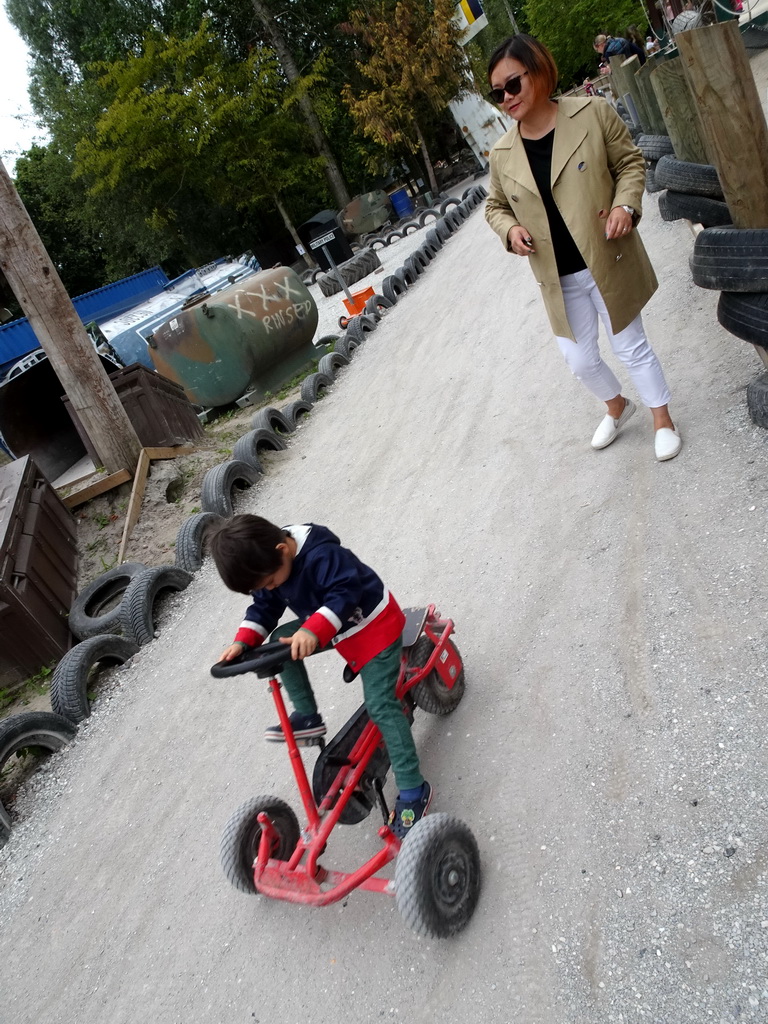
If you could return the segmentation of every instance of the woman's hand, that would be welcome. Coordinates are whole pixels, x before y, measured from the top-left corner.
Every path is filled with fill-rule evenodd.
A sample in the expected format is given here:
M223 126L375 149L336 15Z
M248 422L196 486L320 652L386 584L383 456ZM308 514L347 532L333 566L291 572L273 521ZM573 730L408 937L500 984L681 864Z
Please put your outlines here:
M607 240L611 240L625 236L629 234L633 228L633 217L621 206L616 206L608 214L605 210L600 211L599 217L606 220L605 236Z
M515 225L509 229L507 239L511 251L520 256L527 256L535 252L531 236L527 229L520 225Z
M280 637L280 642L284 644L290 644L292 660L302 660L314 653L318 645L318 640L316 636L307 630L300 629L290 637Z

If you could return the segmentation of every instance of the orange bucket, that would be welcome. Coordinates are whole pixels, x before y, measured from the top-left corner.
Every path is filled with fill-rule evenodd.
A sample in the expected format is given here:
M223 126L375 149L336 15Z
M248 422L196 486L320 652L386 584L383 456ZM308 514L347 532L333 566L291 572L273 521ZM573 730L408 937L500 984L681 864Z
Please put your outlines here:
M349 314L353 316L362 313L366 302L370 298L374 296L375 292L374 288L369 287L361 291L352 293L352 301L345 298L343 302Z

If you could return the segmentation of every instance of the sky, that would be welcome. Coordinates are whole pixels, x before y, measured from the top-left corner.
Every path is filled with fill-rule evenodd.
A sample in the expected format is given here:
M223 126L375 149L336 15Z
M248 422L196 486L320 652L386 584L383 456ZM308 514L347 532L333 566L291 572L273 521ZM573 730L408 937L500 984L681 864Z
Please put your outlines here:
M7 18L4 6L0 6L0 39L2 43L2 63L0 67L0 155L7 170L12 174L17 156L32 145L34 141L44 142L47 136L44 130L36 125L27 93L27 67L29 56L25 45Z

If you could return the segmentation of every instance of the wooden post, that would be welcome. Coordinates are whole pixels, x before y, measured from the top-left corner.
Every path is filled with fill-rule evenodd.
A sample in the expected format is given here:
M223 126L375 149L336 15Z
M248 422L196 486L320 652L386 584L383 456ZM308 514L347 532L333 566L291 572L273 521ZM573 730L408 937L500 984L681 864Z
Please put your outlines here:
M706 164L711 162L707 149L705 133L683 68L679 56L660 64L652 70L650 78L661 112L677 158L684 161Z
M679 33L676 38L683 66L708 139L708 143L734 225L741 228L768 228L768 128L737 21L733 20Z
M635 81L643 99L649 119L651 134L660 135L669 134L651 82L651 75L653 71L653 65L650 59L635 72Z
M100 459L109 474L125 470L134 472L142 445L114 389L25 208L4 166L0 160L0 267L18 300Z
M612 70L612 74L615 78L622 98L629 95L635 107L642 128L645 133L650 133L650 128L648 114L641 94L634 80L634 68L638 66L637 58L633 56L634 67L629 62L625 62L624 57L610 57L609 62Z

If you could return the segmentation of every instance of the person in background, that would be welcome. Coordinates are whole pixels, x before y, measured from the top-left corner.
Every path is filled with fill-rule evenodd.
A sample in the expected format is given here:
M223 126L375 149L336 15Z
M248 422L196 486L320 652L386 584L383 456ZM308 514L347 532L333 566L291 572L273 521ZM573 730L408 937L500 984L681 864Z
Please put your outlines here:
M518 123L495 144L490 154L490 181L485 216L507 251L530 260L557 343L573 375L608 408L591 441L592 449L603 449L613 442L635 411L634 403L623 395L619 381L600 355L597 324L602 321L615 356L624 364L642 401L653 413L655 455L658 461L673 459L683 444L668 411L670 394L661 366L645 334L640 313L659 285L636 228L640 219L645 180L645 161L618 114L601 98L568 97L552 100L559 79L552 53L536 39L520 33L499 45L489 63L490 98ZM528 426L532 443L541 443L535 422Z
M596 52L600 54L607 63L612 56L621 56L627 59L636 54L641 65L645 64L646 57L644 47L639 47L628 39L600 34L595 37L593 46Z
M637 46L640 51L646 54L646 45L645 40L635 24L628 26L624 34L625 39Z

